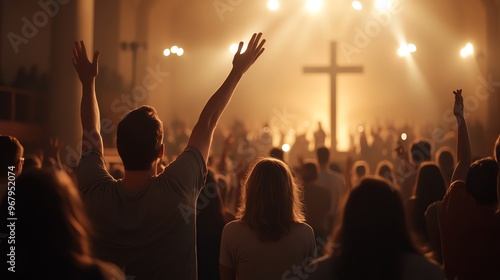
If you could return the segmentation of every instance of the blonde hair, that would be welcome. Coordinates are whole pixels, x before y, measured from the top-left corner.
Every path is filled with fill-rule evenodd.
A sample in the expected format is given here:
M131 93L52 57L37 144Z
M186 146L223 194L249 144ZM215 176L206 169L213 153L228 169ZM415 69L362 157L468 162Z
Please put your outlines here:
M276 241L289 232L290 226L294 223L302 223L306 220L303 211L302 192L300 187L289 166L280 160L272 158L260 158L253 166L250 170L242 191L241 203L236 217L258 232L260 238L264 240L269 240Z

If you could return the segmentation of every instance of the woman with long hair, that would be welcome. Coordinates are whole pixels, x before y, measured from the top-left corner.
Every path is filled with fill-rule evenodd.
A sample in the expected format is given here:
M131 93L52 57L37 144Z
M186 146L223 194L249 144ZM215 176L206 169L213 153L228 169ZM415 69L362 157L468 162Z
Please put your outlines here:
M5 199L2 203L2 215L15 215L18 219L15 223L15 273L11 273L5 269L7 278L1 279L64 279L87 280L117 280L124 279L123 274L119 268L111 264L103 262L93 258L89 239L90 224L84 211L83 205L76 188L66 173L47 169L25 171L16 181L11 194L15 199L15 208L8 208L12 201Z
M301 200L301 192L289 166L280 160L271 158L264 158L257 161L250 171L242 192L242 198L236 221L228 223L223 230L219 260L221 280L234 279L244 280L249 279L282 279L282 277L292 277L297 271L293 268L303 266L313 258L315 249L314 233L310 226L304 223L303 206Z
M407 224L403 204L400 193L393 187L383 180L372 178L365 178L351 192L345 206L342 224L340 230L336 235L328 254L312 263L309 270L313 271L308 279L330 279L349 280L354 279L359 280L368 279L372 280L421 279L445 279L440 268L423 257L416 248L411 238Z

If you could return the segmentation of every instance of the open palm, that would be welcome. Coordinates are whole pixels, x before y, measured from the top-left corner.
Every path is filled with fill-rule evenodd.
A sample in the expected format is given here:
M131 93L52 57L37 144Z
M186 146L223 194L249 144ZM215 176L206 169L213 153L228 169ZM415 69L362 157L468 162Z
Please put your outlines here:
M91 82L98 74L98 61L100 53L99 51L96 51L93 56L92 62L89 61L86 50L85 45L82 40L79 42L75 42L75 46L73 50L73 64L78 74L80 81L83 83Z

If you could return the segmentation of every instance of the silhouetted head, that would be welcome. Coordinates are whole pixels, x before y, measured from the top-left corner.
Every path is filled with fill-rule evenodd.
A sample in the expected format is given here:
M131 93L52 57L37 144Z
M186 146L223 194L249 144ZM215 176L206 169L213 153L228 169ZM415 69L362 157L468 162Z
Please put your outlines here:
M385 180L391 184L394 184L394 177L393 164L390 162L386 160L383 160L378 163L376 170L376 175L377 175L385 179Z
M417 166L426 161L430 161L431 159L431 146L429 142L422 140L415 142L411 147L411 156L414 164Z
M312 182L316 181L318 177L318 172L316 164L313 162L307 162L303 164L300 170L301 177L305 183Z
M497 178L499 170L497 162L491 157L486 157L488 158L483 158L476 161L471 165L469 171L467 175L466 183L467 191L475 198L476 202L485 205L495 205L498 203L497 190Z
M362 160L358 160L360 161L356 161L353 166L353 174L354 174L359 178L370 174L370 170L369 166L367 162Z
M323 147L321 147L316 150L317 160L320 166L324 167L329 161L330 153L328 149L329 148Z
M90 224L85 214L83 204L80 198L78 191L67 174L61 171L56 171L50 167L45 169L34 169L25 171L16 181L16 216L22 217L22 221L16 224L16 243L19 269L22 271L21 267L27 270L46 266L49 262L51 267L56 263L61 266L60 270L69 269L64 266L87 264L92 262L88 231Z
M22 170L24 158L23 157L24 152L24 148L16 138L11 136L2 135L0 138L0 167L3 172L0 172L0 177L7 177L8 167L15 167L15 169L10 171L16 173L16 176L20 174Z
M424 237L427 237L425 229L426 229L425 220L425 212L429 205L437 201L441 201L446 193L446 186L441 171L438 166L432 163L424 163L419 168L417 175L414 198L414 221L417 229L424 230Z
M443 147L438 150L437 155L437 159L439 167L440 168L442 172L446 182L449 183L451 179L453 173L455 162L452 151L449 147Z
M301 200L301 192L289 166L280 160L272 158L262 158L256 162L254 166L250 169L249 174L242 191L242 198L237 217L259 233L261 238L276 241L288 232L290 225L297 222L304 222L303 206Z
M335 240L339 247L334 250L334 256L337 260L335 267L340 279L393 279L399 277L391 277L401 272L401 265L399 261L403 253L417 253L409 232L402 200L398 191L382 180L374 178L365 178L351 192L346 203L340 230Z
M274 147L276 148L272 148L269 155L270 157L278 159L284 161L284 151L282 149L278 148Z
M150 170L154 162L163 156L163 125L157 114L155 109L149 106L141 106L127 114L120 122L117 129L117 146L118 152L123 162L125 170Z
M42 167L42 163L40 158L37 155L33 154L28 154L30 155L25 156L25 158L23 166L23 170L35 169L39 169Z

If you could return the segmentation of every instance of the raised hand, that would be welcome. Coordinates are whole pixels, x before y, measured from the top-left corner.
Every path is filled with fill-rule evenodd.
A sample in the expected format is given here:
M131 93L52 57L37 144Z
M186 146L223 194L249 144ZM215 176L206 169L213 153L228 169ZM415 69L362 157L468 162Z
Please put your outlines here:
M242 53L244 43L242 42L239 43L238 49L233 59L233 70L241 74L245 73L250 67L258 58L262 54L265 49L263 47L266 41L265 39L261 40L262 33L257 33L259 34L254 33L249 42L246 51Z
M89 61L86 50L84 42L80 41L81 42L75 42L75 46L73 50L73 64L78 74L79 78L82 83L88 83L93 81L98 74L98 60L100 55L100 51L96 51L93 56L92 62Z
M454 91L453 92L455 96L455 101L453 111L455 116L463 118L464 116L464 109L462 93L462 89L458 89Z

